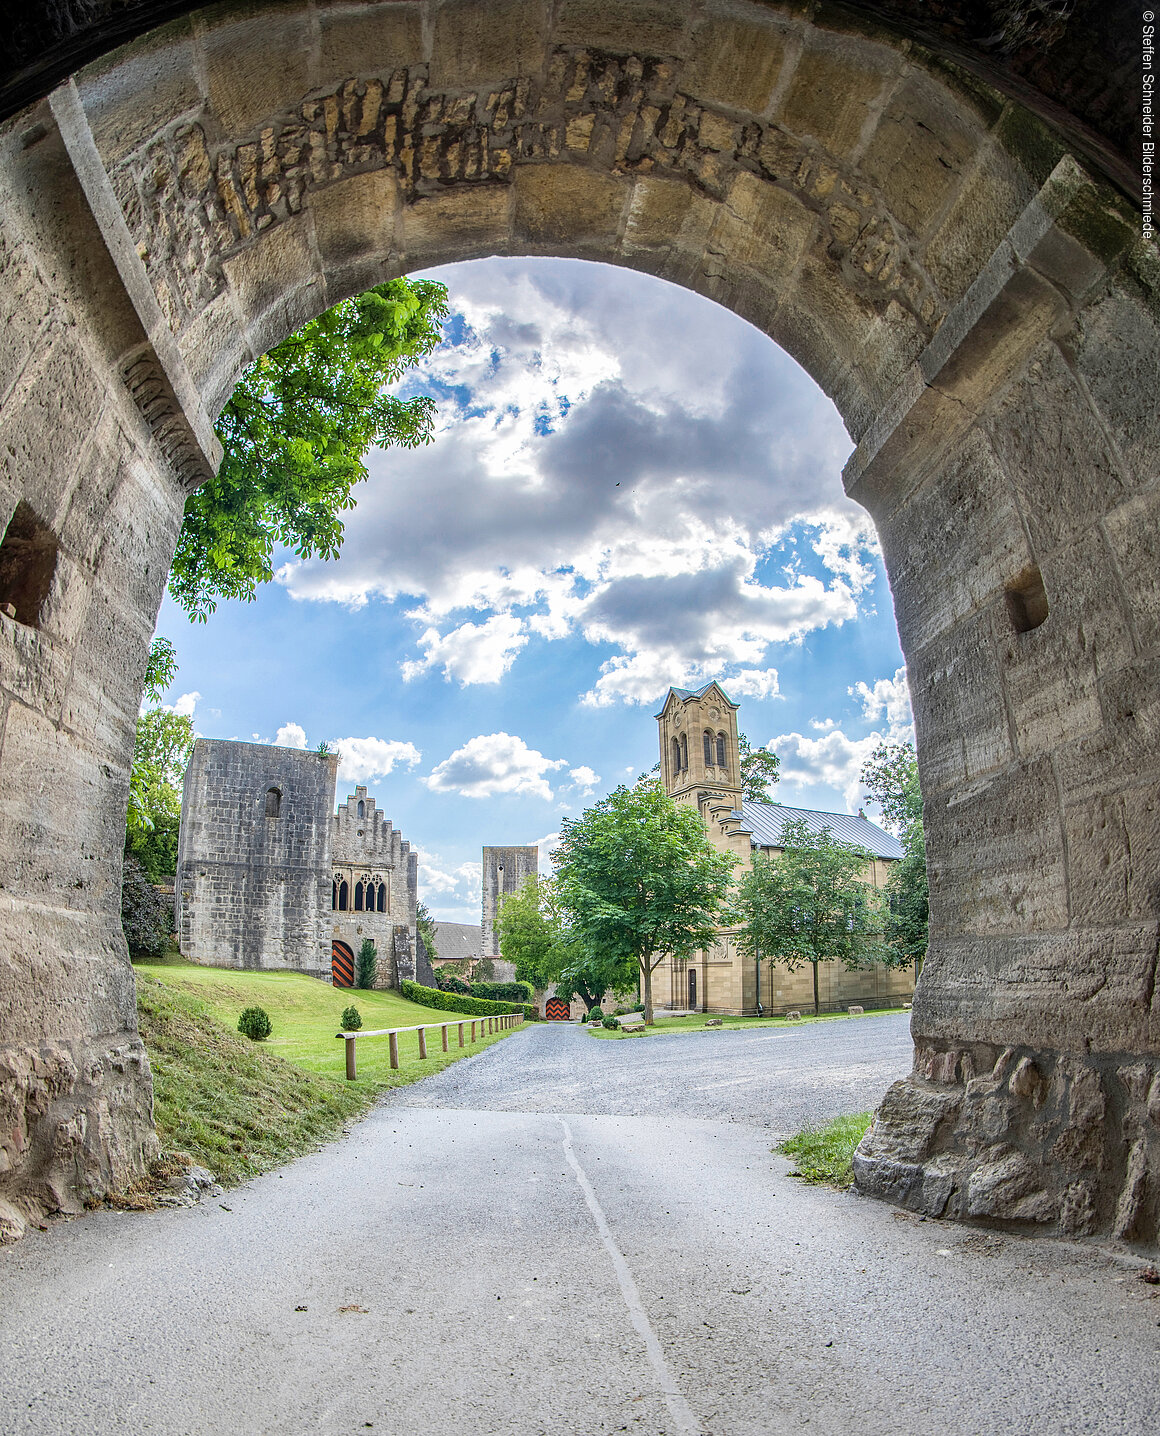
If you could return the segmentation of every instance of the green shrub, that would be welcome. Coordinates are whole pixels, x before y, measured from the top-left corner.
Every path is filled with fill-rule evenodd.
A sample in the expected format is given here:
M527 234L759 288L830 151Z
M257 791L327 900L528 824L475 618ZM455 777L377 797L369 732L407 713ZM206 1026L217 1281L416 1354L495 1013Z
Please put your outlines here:
M472 996L463 996L426 987L405 978L400 984L400 990L403 997L425 1006L439 1010L460 1012L473 1016L490 1016L510 1014L514 1011L521 1011L526 1019L535 1020L535 1010L531 1005L493 1002Z
M437 986L440 991L455 993L467 996L471 994L471 985L462 978L453 973L437 972L435 973Z
M357 959L357 972L355 986L363 990L369 990L374 988L377 978L377 950L375 942L369 938L364 938L361 944Z
M356 1006L350 1005L344 1009L340 1019L342 1030L347 1031L357 1031L363 1026L361 1015Z
M589 1011L587 1020L591 1022L598 1022L602 1020L604 1015L601 1007L596 1006Z
M531 1003L534 996L534 990L531 984L523 981L497 982L478 981L471 984L470 991L471 995L485 1000L526 1004Z
M640 1001L635 1004L631 1010L635 1012L639 1012L643 1013L645 1010L645 1005L643 1001Z
M269 1014L261 1006L252 1006L243 1010L238 1021L238 1031L253 1041L262 1041L272 1033L272 1024Z
M602 1024L605 1029L619 1029L621 1024L618 1017L614 1015L610 1015L603 1018Z
M614 1015L619 1016L625 1015L630 1010L622 1006L618 1006L614 1008Z
M150 881L145 869L135 856L126 853L124 860L121 910L122 926L131 957L135 961L151 961L159 959L164 953L172 926L172 913L166 914L166 906Z

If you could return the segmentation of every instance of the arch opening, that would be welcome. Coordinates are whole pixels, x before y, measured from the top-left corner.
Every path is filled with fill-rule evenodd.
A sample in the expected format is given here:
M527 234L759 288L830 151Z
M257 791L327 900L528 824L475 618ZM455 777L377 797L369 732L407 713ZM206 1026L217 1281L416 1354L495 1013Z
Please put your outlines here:
M933 948L914 1018L916 1075L890 1097L858 1169L863 1186L926 1210L1156 1239L1154 1206L1127 1181L1131 1130L1142 1130L1160 1051L1154 1016L1156 851L1147 816L1156 788L1155 492L1147 477L1157 418L1135 398L1134 372L1157 347L1152 245L1142 247L1135 218L1054 132L1034 127L1010 100L958 86L886 37L812 24L777 5L715 15L710 35L693 7L674 6L674 34L654 56L632 25L594 18L581 35L543 24L529 4L489 53L466 53L446 27L430 26L403 54L313 44L311 89L280 28L263 54L234 43L236 16L212 11L193 43L161 36L146 63L183 76L179 100L140 104L140 69L77 75L77 111L30 113L19 201L4 217L4 238L24 276L4 297L14 386L5 419L24 426L18 501L52 518L70 601L37 604L40 642L12 709L0 759L32 821L33 798L19 779L35 736L54 732L61 791L95 834L122 808L139 679L187 484L204 469L206 425L246 363L319 309L395 271L501 251L593 257L652 271L718 300L784 345L832 396L857 443L846 486L878 523L915 704L932 861ZM1032 1165L1022 1196L995 1197L985 1156L970 1147L974 1075L995 1082L1011 1147ZM150 1145L144 1071L113 1100L126 1139L61 1157L113 1185ZM1085 1090L1124 1118L1113 1161L1053 1172L1049 1153L1066 1132L1082 1156ZM133 1021L102 1010L96 984L91 1029L71 1035L115 1090L113 1058L97 1037ZM44 864L61 896L80 891L71 846L42 828ZM119 949L110 913L70 902L94 955ZM843 106L810 107L818 76L835 57L848 81ZM906 1114L930 1091L947 1117L922 1139ZM12 1040L22 1052L42 1042L35 1015L17 1002ZM37 408L49 393L87 421L62 431ZM318 138L316 169L290 159L294 131ZM79 134L100 162L70 176L68 156ZM118 249L101 221L112 203L132 242ZM55 203L79 220L69 237L42 220ZM18 1121L35 1128L41 1096L30 1093ZM44 892L11 894L31 912ZM55 1150L23 1133L20 1151Z

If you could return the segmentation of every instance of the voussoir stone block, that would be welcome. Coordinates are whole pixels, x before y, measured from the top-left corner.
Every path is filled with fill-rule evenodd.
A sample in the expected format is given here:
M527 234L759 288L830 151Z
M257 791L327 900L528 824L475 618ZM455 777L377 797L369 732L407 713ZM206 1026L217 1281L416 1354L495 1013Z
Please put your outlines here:
M112 168L151 138L155 131L171 121L174 115L199 108L203 97L197 75L194 37L191 22L183 18L142 39L130 54L89 67L78 86L92 132L106 166Z
M774 283L787 276L796 264L816 224L815 217L789 192L746 172L740 172L729 186L727 197L714 222L709 241L709 250L728 256L733 263L757 270L765 282Z
M327 6L319 10L319 73L322 84L360 75L373 75L421 63L425 60L421 4L390 2L355 7Z
M559 45L578 44L619 53L635 53L656 56L680 55L686 51L687 8L659 0L559 0L552 32L553 43Z
M513 195L511 186L489 186L485 188L463 188L416 200L407 206L402 217L402 245L410 265L425 265L437 262L440 257L459 252L465 243L479 246L481 251L496 252L509 248L512 225Z
M311 87L312 28L309 17L297 4L257 6L249 15L232 21L230 11L218 12L223 21L198 31L212 112L225 133L244 137L270 116L294 108ZM278 54L278 64L269 64L271 52Z
M773 15L764 21L738 17L735 11L725 10L716 13L711 9L709 14L693 31L689 48L689 61L682 69L682 86L695 98L760 115L766 111L781 73L786 54L786 33L777 27Z
M589 247L602 242L608 244L615 236L630 191L624 182L575 165L557 164L520 169L516 174L514 229L537 247L561 244L569 249Z
M848 50L839 43L816 39L801 52L784 98L776 113L777 120L794 134L814 140L833 153L845 153L859 144L875 105L892 79L893 66L876 68L872 64L850 67Z
M430 65L431 88L451 90L469 88L539 71L547 38L548 6L521 0L444 0L435 11L433 44Z

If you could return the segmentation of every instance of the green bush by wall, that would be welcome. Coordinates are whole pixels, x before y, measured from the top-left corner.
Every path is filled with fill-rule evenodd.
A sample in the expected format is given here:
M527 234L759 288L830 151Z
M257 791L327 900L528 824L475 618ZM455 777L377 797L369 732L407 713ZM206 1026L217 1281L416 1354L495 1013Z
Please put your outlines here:
M536 1013L531 1004L494 1002L480 998L439 991L405 979L400 984L400 991L405 998L427 1007L485 1017L510 1014L521 1011L526 1019L534 1021Z

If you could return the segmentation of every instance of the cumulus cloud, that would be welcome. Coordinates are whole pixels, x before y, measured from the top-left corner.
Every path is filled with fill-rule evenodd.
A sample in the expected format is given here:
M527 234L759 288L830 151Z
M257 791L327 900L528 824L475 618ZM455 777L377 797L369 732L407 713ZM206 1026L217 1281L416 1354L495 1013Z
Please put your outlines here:
M892 678L879 679L870 685L861 680L848 690L849 694L860 699L866 721L876 722L885 714L888 726L888 736L892 742L913 741L914 735L912 713L905 666L898 668Z
M418 641L424 653L421 659L404 662L401 666L404 681L410 681L431 669L441 669L446 679L455 679L463 686L485 683L498 683L511 666L518 652L529 641L520 620L507 614L493 616L480 625L468 622L441 636L435 627L428 628Z
M299 724L291 722L279 727L273 741L275 746L279 746L302 750L307 748L307 737L305 731Z
M432 791L452 793L468 797L484 798L506 793L536 796L550 801L554 795L545 774L567 766L566 759L553 760L528 747L522 739L504 732L475 736L435 766L423 780Z
M876 732L855 740L840 729L834 728L816 739L794 732L778 735L767 746L777 753L781 761L780 774L782 782L795 782L804 785L824 784L840 790L849 812L858 811L861 768L873 749L882 739L882 735Z
M435 444L413 451L372 452L341 556L336 562L288 560L277 576L295 598L363 604L371 597L408 602L418 623L415 655L402 666L408 681L436 672L463 685L498 682L534 641L578 636L594 647L600 671L584 700L597 705L652 702L670 683L691 684L715 676L747 697L777 694L768 648L855 617L875 572L876 540L865 514L844 498L839 473L850 442L832 405L791 359L737 317L689 292L619 270L564 261L494 261L440 271L463 318L463 339L430 355L409 390L434 393L441 407Z
M602 779L590 766L582 765L569 770L569 775L574 786L580 790L579 796L585 796L593 792Z
M332 741L331 748L341 756L337 775L340 782L367 784L387 776L398 766L412 768L421 761L422 753L413 743L396 740L385 740L370 736L363 738L349 737Z

